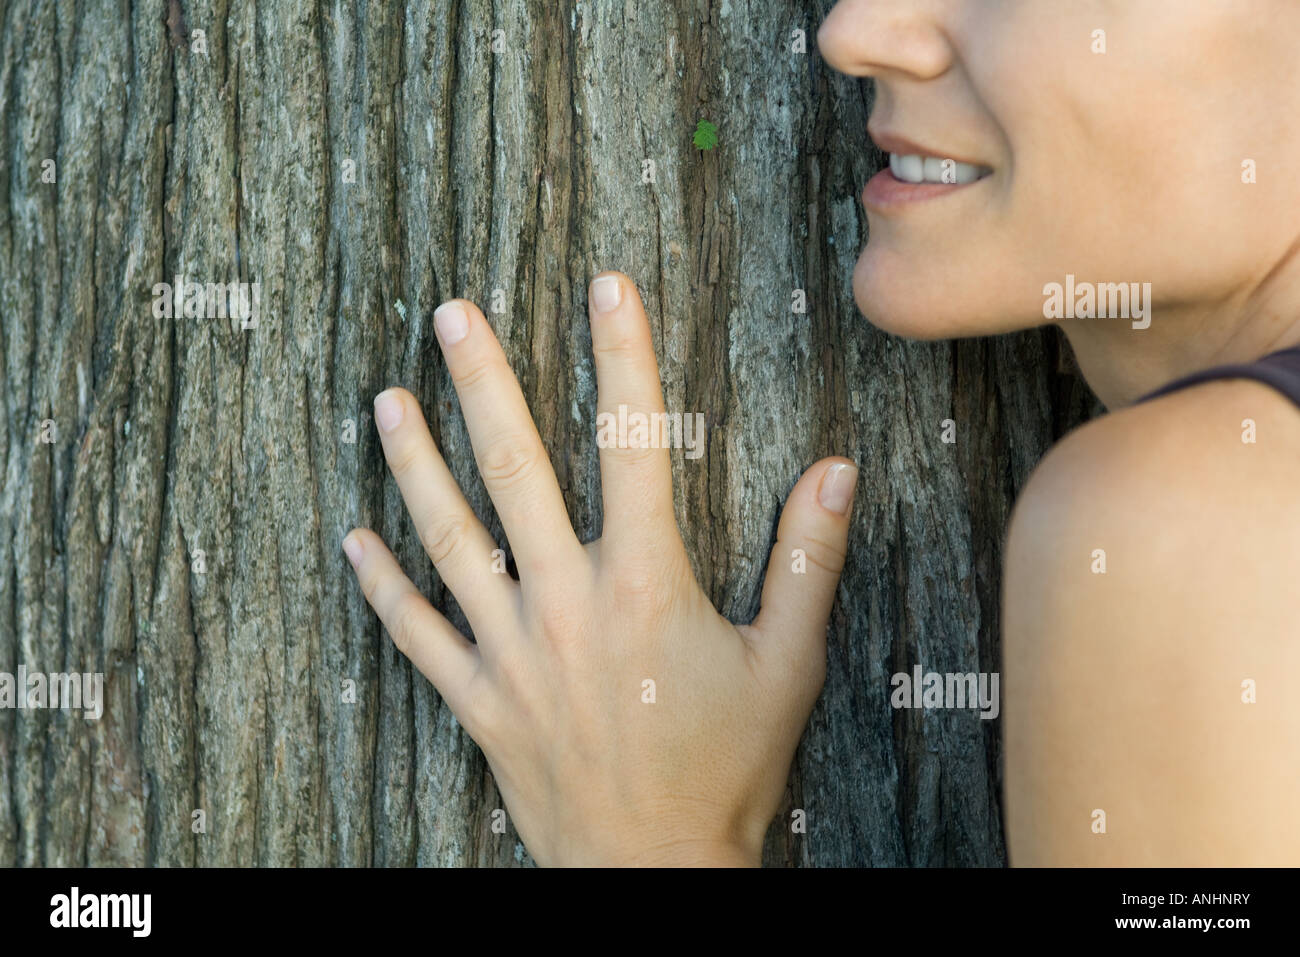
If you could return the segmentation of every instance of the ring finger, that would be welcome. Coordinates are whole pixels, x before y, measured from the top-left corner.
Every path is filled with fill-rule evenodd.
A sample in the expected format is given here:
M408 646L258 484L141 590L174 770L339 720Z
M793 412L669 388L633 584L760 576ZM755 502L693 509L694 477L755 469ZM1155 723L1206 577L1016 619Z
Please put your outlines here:
M481 627L491 623L516 601L518 587L507 574L496 574L493 552L498 547L472 510L435 445L416 399L404 389L394 388L379 394L375 400L375 416L386 458L428 557L463 609L478 638L493 629Z

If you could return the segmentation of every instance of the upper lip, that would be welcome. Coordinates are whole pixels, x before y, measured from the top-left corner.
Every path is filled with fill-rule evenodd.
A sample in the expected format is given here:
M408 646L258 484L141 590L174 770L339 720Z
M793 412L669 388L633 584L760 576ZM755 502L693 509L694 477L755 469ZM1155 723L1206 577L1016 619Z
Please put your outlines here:
M885 152L901 155L918 155L951 160L988 169L986 164L974 159L920 145L904 137L893 134L887 131L873 129L868 125L868 135L878 148Z

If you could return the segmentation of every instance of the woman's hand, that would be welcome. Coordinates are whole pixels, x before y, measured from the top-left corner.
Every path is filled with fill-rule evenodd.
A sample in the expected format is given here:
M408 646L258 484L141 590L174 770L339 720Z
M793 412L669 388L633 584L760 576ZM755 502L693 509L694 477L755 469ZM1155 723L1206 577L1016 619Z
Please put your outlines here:
M674 516L667 448L601 448L603 537L585 546L574 535L555 476L516 380L484 316L471 303L454 299L435 312L436 329L464 414L480 472L512 546L520 581L502 573L491 552L498 547L472 511L435 446L415 399L402 389L389 389L375 399L375 415L386 457L427 553L462 608L478 642L472 644L420 595L377 535L354 529L343 543L365 594L400 650L424 673L486 756L515 826L532 855L540 864L758 864L764 835L779 805L797 744L825 677L825 630L843 562L857 469L845 459L820 461L794 486L782 515L756 621L734 626L717 613L695 580ZM634 283L619 273L605 273L592 283L590 318L601 413L665 411L648 324Z

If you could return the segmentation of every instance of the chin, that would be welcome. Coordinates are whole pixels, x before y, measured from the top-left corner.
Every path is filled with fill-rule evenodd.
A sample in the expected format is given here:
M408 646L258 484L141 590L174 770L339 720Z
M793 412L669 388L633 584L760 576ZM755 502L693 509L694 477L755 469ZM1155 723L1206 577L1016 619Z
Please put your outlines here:
M919 340L938 340L972 333L958 331L960 320L955 321L953 303L942 306L943 295L937 295L933 282L905 262L881 253L869 245L859 257L853 273L853 289L855 302L865 318L874 326L892 335Z
M868 244L858 259L853 274L854 299L863 316L874 326L890 334L914 340L939 340L1001 334L1048 324L1049 320L1043 317L1041 297L1012 304L999 294L1002 284L992 278L970 283L954 283L955 272L951 267L937 272L928 264L920 265Z

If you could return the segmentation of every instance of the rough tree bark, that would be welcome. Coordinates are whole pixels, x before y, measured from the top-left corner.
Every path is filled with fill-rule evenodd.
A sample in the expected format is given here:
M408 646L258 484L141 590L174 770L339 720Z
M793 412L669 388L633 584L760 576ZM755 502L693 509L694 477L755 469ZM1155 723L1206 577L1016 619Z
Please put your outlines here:
M454 471L499 539L430 325L434 306L459 295L483 304L518 372L584 541L601 523L585 283L599 268L619 268L638 282L649 310L669 409L707 414L707 454L673 461L678 518L703 586L726 615L752 617L781 502L803 468L824 454L845 453L863 465L850 554L829 636L829 675L765 850L769 864L1001 865L997 724L969 712L891 710L889 676L918 663L937 671L997 671L1000 548L1011 499L1051 440L1095 409L1052 333L952 344L905 343L874 330L855 311L849 277L867 225L855 195L880 160L865 137L869 89L826 68L813 39L830 0L682 0L678 3L425 0L316 3L308 0L0 0L0 455L0 670L104 671L107 709L98 723L62 712L0 710L0 864L300 865L513 864L529 860L513 833L493 834L490 813L502 805L482 756L424 680L396 654L358 592L338 544L353 523L376 527L433 600L465 624L421 552L373 434L370 398L390 383L419 395ZM154 317L152 287L179 274L201 282L259 282L260 322ZM716 150L691 145L698 118L719 126ZM807 834L789 830L792 809L807 811ZM945 418L957 422L956 445L939 441Z

